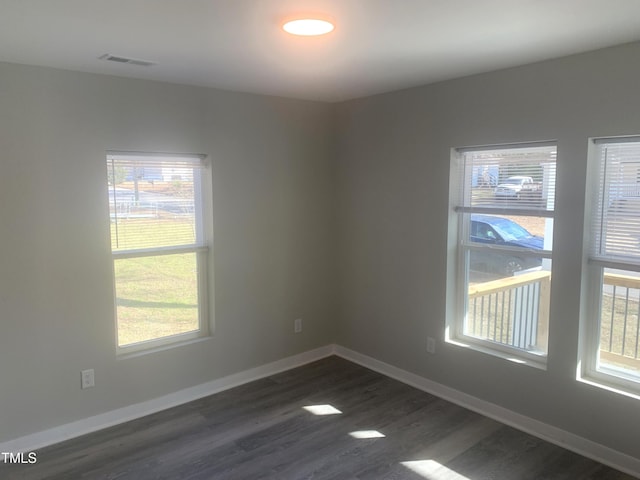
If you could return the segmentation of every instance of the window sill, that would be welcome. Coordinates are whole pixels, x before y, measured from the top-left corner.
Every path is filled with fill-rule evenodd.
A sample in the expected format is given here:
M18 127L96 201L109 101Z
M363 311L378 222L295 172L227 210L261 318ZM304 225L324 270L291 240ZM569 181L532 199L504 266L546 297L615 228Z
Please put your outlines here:
M617 377L612 376L599 372L592 373L580 374L577 377L577 381L595 387L620 395L622 395L636 400L640 400L640 384L633 387L626 385L622 385L617 382Z
M455 346L472 350L499 358L516 364L523 365L545 371L547 370L546 356L541 355L539 359L530 358L522 355L517 352L508 352L492 348L473 342L466 341L466 339L452 338L446 338L445 341L450 344Z
M163 351L207 341L211 339L211 335L207 334L208 335L202 335L194 338L192 337L180 340L177 339L169 343L165 343L158 345L145 347L129 350L126 348L118 347L116 358L119 359L127 359L134 358Z

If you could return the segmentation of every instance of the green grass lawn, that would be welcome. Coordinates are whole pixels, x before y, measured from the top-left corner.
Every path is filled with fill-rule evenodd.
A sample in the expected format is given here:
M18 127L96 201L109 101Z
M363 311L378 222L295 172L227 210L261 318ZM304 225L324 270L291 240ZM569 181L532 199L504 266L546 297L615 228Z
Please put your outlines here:
M197 270L195 253L121 259L115 260L117 320L118 324L118 340L120 346L161 337L192 331L198 328Z

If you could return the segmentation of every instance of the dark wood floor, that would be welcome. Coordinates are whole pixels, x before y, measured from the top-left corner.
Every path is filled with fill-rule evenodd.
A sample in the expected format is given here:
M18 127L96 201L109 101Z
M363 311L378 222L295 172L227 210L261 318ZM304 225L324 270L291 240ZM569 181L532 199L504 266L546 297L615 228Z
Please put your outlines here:
M137 420L37 451L37 463L32 465L0 465L0 479L141 479L321 480L355 480L376 479L395 480L568 479L619 480L633 478L602 465L337 357L332 357ZM303 407L329 405L341 412L330 415L315 415Z

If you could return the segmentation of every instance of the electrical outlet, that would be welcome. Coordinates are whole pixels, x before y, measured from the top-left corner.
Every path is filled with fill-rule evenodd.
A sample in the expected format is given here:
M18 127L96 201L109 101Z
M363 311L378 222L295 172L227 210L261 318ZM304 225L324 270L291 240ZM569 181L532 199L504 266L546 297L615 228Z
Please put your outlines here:
M95 386L95 378L94 369L87 369L89 370L85 370L81 371L81 388L84 389L90 388Z
M427 337L427 352L431 354L435 354L436 348L436 342L434 338L432 337Z
M300 318L294 320L294 333L301 333L302 331L302 319Z

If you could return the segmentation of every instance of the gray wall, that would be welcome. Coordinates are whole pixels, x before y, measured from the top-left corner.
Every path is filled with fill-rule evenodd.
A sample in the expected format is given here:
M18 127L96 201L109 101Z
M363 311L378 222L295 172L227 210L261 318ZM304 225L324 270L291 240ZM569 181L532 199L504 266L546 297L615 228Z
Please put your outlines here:
M581 302L585 189L587 174L587 137L640 133L640 43L348 102L338 106L334 116L339 131L337 184L338 212L339 344L520 413L554 425L636 457L640 456L640 401L575 381ZM447 258L454 248L448 243L450 148L454 147L557 139L558 145L557 192L548 370L543 371L444 343L447 285ZM426 336L439 338L436 355L426 353Z
M0 63L0 367L0 442L162 395L333 342L334 338L333 283L333 187L331 105L14 65ZM209 340L134 358L116 359L105 157L107 149L203 153L211 156L213 165L215 257L215 333ZM80 390L80 369L95 368L96 388ZM293 319L304 319L304 333L293 335Z

